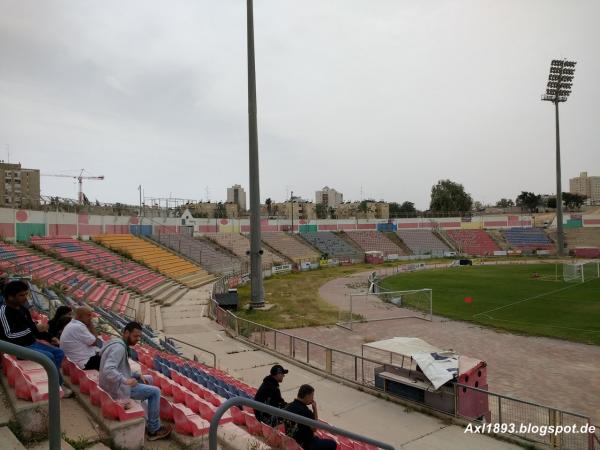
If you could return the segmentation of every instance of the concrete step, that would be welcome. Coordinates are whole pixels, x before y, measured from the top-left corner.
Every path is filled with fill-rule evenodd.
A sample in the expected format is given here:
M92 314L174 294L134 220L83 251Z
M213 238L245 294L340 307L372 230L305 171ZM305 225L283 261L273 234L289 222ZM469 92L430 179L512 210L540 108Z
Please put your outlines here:
M186 288L175 294L169 298L164 301L163 304L165 306L171 306L174 304L186 295L189 291L190 290Z
M49 447L49 443L46 439L45 441L41 441L37 442L32 446L28 446L27 449L30 450L47 450ZM61 441L61 450L75 450L73 446L72 446L63 439ZM90 447L86 447L86 450L89 448Z
M25 450L25 448L8 427L4 426L0 428L0 443L2 450Z
M13 415L11 409L7 406L9 405L9 401L3 389L0 387L0 426L5 426L13 419Z

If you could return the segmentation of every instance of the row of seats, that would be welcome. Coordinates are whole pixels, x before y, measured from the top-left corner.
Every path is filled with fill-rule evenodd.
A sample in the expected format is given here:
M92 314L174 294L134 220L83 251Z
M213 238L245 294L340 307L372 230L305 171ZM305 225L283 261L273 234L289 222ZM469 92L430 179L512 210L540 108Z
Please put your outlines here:
M34 279L44 283L49 286L57 284L65 288L65 293L76 300L84 300L92 304L99 305L106 309L111 309L122 314L126 311L132 295L124 289L104 281L98 280L89 274L74 268L69 268L49 258L45 258L30 250L5 243L0 243L0 271L30 276Z
M204 239L200 238L194 238L188 235L176 234L162 234L149 236L154 240L185 256L201 265L213 273L226 274L241 272L241 264L239 258L220 250L215 245Z
M360 248L366 252L369 251L379 251L383 253L385 257L392 255L404 255L405 253L401 248L389 239L382 233L377 231L348 231L347 236L355 242Z
M415 255L432 254L443 254L451 250L442 240L431 231L426 229L424 230L402 230L395 232L404 243Z
M16 397L22 400L34 402L48 401L48 384L46 371L41 365L35 362L19 360L12 355L2 354L2 370L8 381L9 386L14 388ZM62 387L60 391L62 396L63 394Z
M448 237L453 241L457 250L462 253L477 256L486 256L493 255L495 251L501 250L498 246L484 230L449 230L447 233Z
M161 390L161 414L165 420L171 420L175 422L176 431L193 436L202 434L204 422L211 420L217 407L226 399L239 396L253 398L256 393L256 389L215 368L210 368L198 362L189 361L178 356L164 353L151 348L137 346L136 350L142 371L152 375L155 383ZM273 427L257 421L251 408L241 408L233 407L221 419L220 424L232 423L241 427L249 434L262 439L270 446L290 450L300 450L298 444L291 438L285 434L282 426ZM318 430L317 436L335 440L340 448L346 450L375 450L375 447Z
M538 228L512 228L504 231L504 238L511 247L522 250L554 250L554 245L543 230Z
M238 233L208 233L204 236L212 241L236 255L244 261L248 260L248 256L250 249L250 242L247 237ZM263 248L262 263L267 266L279 265L283 263L282 259L268 250L268 249Z
M99 272L102 277L116 280L125 286L143 294L168 281L165 277L129 260L124 259L105 249L88 242L81 241L68 237L34 237L30 238L32 244L45 250L53 250L62 258L70 259L80 264L87 270Z
M140 261L168 276L191 288L200 286L214 280L214 277L199 266L153 243L130 234L106 234L93 237L93 239L114 250L125 252L130 255L133 259Z
M300 236L306 240L310 244L316 248L330 259L347 260L358 260L362 261L364 259L362 254L360 251L332 232L326 231L328 232L313 232L301 233Z
M262 241L297 264L304 262L318 262L320 255L310 247L304 244L293 236L289 234L281 232L263 232L261 235Z

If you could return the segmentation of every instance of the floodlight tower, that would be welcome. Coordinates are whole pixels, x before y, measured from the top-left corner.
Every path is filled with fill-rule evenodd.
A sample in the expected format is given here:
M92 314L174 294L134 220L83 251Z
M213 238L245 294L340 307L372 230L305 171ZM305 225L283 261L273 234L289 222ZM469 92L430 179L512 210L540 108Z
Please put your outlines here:
M251 290L250 308L260 308L264 306L264 295L262 275L262 261L260 207L259 170L257 125L257 110L254 39L253 8L253 0L247 0L247 24L248 104L249 130L249 162L250 210L250 252Z
M576 62L572 61L554 59L551 63L549 77L545 94L541 96L542 101L549 101L554 103L555 108L556 148L556 205L557 235L557 256L564 256L564 242L563 225L562 202L561 167L560 144L559 121L559 103L566 102L571 92L572 82L574 75Z

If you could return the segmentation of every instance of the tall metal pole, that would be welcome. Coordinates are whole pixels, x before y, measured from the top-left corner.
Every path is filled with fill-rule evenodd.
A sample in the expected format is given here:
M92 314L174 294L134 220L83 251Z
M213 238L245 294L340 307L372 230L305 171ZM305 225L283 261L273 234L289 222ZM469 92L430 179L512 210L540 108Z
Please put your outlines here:
M556 201L557 239L556 243L557 245L557 256L564 256L564 242L563 225L562 202L561 166L560 145L559 120L559 100L554 101L555 106L556 138L556 192L557 190Z
M253 0L247 0L247 44L248 66L248 106L249 128L249 175L250 197L250 239L251 291L251 308L259 308L264 306L264 295L262 275L262 268L260 216L259 162L258 157L257 112L256 89L255 63L254 40L253 9Z
M294 196L293 195L293 191L291 191L291 195L290 199L291 205L291 231L292 235L294 231L293 229L294 225L294 205L293 200Z

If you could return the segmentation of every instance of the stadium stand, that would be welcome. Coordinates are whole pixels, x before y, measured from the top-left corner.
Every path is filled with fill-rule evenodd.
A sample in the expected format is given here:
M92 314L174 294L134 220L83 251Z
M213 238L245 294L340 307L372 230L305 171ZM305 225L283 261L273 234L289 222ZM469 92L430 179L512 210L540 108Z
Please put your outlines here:
M578 247L593 247L600 248L600 228L593 228L566 228L565 231L567 244L570 249L574 249Z
M55 261L37 254L31 250L0 242L0 271L29 276L33 279L48 286L59 285L64 289L67 295L79 301L83 300L95 305L124 314L128 308L133 309L131 304L135 304L137 296L120 287L111 284L103 280L98 279L80 270L67 267Z
M247 252L250 250L250 241L246 236L236 233L208 233L204 236L207 238L241 258L245 261L248 260ZM275 255L267 249L263 248L262 262L264 266L281 265L284 261L279 256Z
M214 280L216 278L207 272L199 266L181 257L170 251L144 239L128 234L97 235L93 239L111 249L127 253L135 260L142 262L188 287L193 288L201 286Z
M437 236L431 230L402 230L395 233L415 255L432 254L442 255L447 252L452 250Z
M155 241L185 256L201 265L213 273L224 274L228 274L240 272L242 264L238 258L230 253L221 250L221 248L202 238L194 238L190 236L181 234L161 234L149 236Z
M105 249L91 243L81 241L68 237L45 238L33 236L30 241L33 245L47 251L52 250L61 258L73 261L89 271L97 271L103 278L112 279L142 294L147 293L162 284L168 282L165 277L133 262L125 259Z
M332 259L362 261L364 258L363 253L332 232L309 232L307 233L302 233L299 235L316 248L323 254Z
M345 234L358 245L362 249L366 252L369 251L383 251L384 257L388 257L390 255L404 255L405 253L402 249L386 237L383 233L376 231L349 231Z
M283 232L262 232L262 241L297 264L304 262L318 262L321 256L314 250L293 236Z
M500 249L497 245L484 230L448 230L447 233L448 237L454 242L454 246L459 252L470 255L477 256L483 256L492 255Z
M512 228L510 229L504 230L504 237L507 243L513 248L528 252L536 250L554 250L554 245L543 230L538 228Z

